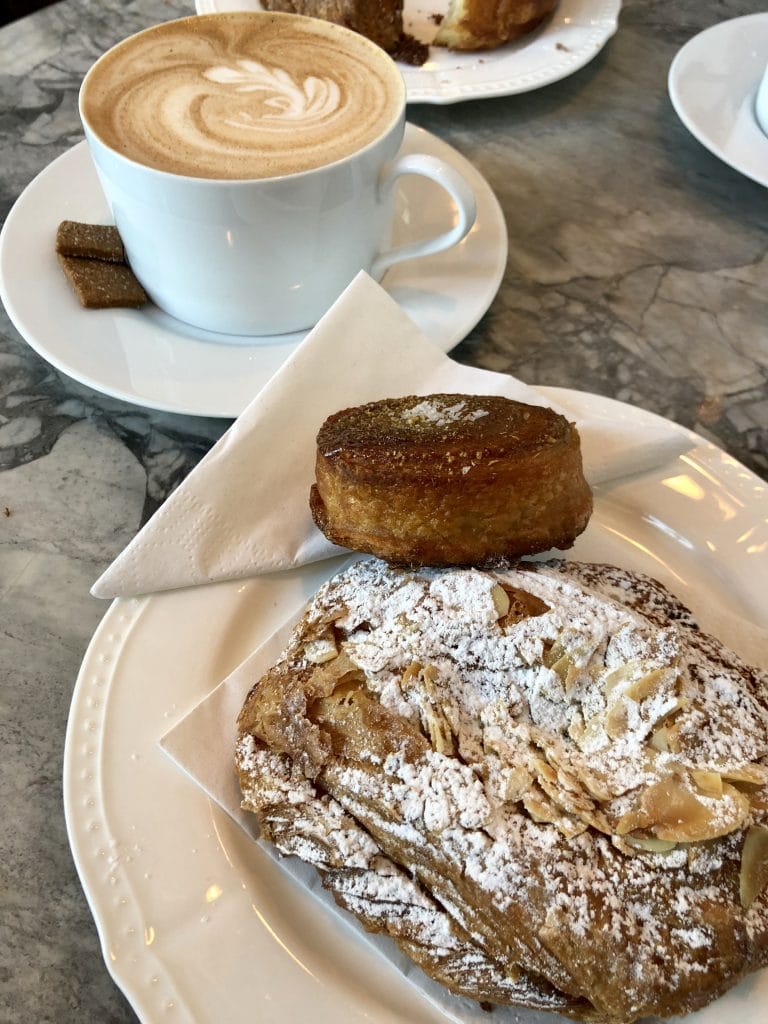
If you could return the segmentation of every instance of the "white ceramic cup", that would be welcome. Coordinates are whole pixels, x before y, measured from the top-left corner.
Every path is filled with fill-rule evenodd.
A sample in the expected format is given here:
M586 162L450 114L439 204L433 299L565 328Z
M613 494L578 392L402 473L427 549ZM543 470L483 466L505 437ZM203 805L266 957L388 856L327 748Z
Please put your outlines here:
M308 170L271 177L225 179L170 173L128 157L100 138L83 105L83 93L99 61L85 78L80 95L80 113L92 157L133 271L155 304L177 319L206 330L236 335L269 336L312 327L362 268L378 279L395 263L441 252L461 241L473 225L476 216L474 192L457 171L431 154L399 154L405 127L405 89L398 71L397 102L393 117L377 137L348 156ZM445 232L426 240L389 249L397 180L410 174L426 176L450 195L454 211ZM376 48L375 60L391 59ZM251 14L253 18L298 16ZM362 38L334 25L340 34Z
M755 99L755 114L758 124L765 135L768 136L768 66L762 76L757 88Z

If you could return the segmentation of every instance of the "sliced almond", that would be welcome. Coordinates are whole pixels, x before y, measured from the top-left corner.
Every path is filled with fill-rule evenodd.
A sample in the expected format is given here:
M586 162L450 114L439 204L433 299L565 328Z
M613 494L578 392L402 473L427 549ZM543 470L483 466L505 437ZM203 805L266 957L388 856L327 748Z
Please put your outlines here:
M602 680L602 688L605 695L609 696L612 691L619 685L629 680L634 675L637 670L636 662L629 662L612 670L605 675Z
M675 778L668 777L644 789L638 807L621 818L617 827L618 835L624 835L638 829L652 829L657 837L672 839L672 836L662 835L662 831L674 829L704 828L709 817L707 810L688 788Z
M660 668L652 671L646 674L628 686L624 692L629 697L634 700L639 702L658 692L662 685L669 680L670 672L669 668Z
M669 729L663 725L654 730L648 742L650 747L659 752L669 752Z
M581 781L591 796L599 802L605 802L609 800L612 795L606 779L603 774L593 770L585 770L581 777Z
M553 823L559 817L559 813L552 804L541 792L538 788L534 786L524 794L522 799L524 807L532 819L538 823Z
M654 838L639 838L630 836L626 836L625 841L633 848L647 852L664 854L670 852L676 848L678 844L673 841Z
M558 765L557 772L557 780L559 785L563 788L574 794L583 794L583 788L579 780L575 775Z
M768 783L768 768L762 765L754 764L746 764L735 768L725 768L719 769L719 773L726 781L738 784L743 784L751 786L761 786Z
M641 802L643 808L652 820L654 834L661 839L698 839L709 838L709 826L711 816L708 809L687 786L677 779L668 778L647 789Z
M522 798L523 805L530 816L536 823L549 823L555 825L562 834L569 838L583 833L587 827L587 823L565 813L557 805L553 803L534 785Z
M546 795L552 800L553 804L563 812L583 820L587 823L591 823L594 816L594 808L592 803L586 799L563 788L549 782L545 779L539 778L539 784Z
M423 666L414 661L405 671L401 680L401 689L405 695L409 696L418 709L423 731L428 738L433 749L438 753L452 756L456 754L455 732L441 704L436 682L438 675L437 669L430 665Z
M682 743L680 735L680 723L677 723L667 726L666 739L669 753L680 753L682 747ZM675 710L679 710L677 707Z
M570 689L574 681L578 674L578 671L571 657L566 653L550 666L552 670L556 673L565 686L566 690Z
M605 717L605 730L608 736L612 739L619 739L627 732L629 722L628 715L629 711L628 706L625 700L619 699L610 707Z
M572 663L567 670L566 677L563 681L566 694L570 693L571 690L575 684L579 677L580 672L576 665Z
M637 830L649 831L657 838L665 840L687 842L703 841L727 834L743 826L749 815L749 802L745 795L728 785L723 785L722 797L706 804L679 778L669 776L650 786L643 792L638 805L619 820L615 831L621 836Z
M444 717L436 714L427 714L425 718L431 746L438 753L450 756L455 755L456 751L453 734L447 721Z
M700 792L705 796L718 798L722 796L723 792L723 780L720 774L712 771L698 770L692 770L691 774Z
M511 626L527 618L537 617L551 610L543 600L523 589L506 585L500 585L507 598L507 610L503 614L503 625Z
M337 657L339 652L334 638L331 636L311 640L307 641L304 646L304 655L307 661L313 664L323 664L332 660Z
M601 749L608 745L609 739L606 732L604 719L603 715L597 714L588 720L583 728L579 727L577 719L572 723L573 729L569 729L569 733L575 741L580 750L584 752Z
M545 779L552 784L557 783L557 772L544 758L534 755L530 759L530 763L538 777Z
M580 711L576 710L573 715L567 730L570 738L580 747L585 735L585 727L583 717Z
M545 649L542 660L545 666L551 668L561 658L566 654L566 650L560 640L557 640Z
M745 910L749 909L754 901L768 884L768 828L761 826L752 826L747 832L742 850L740 874L740 898L742 906Z
M513 802L519 801L532 785L532 777L525 768L519 766L504 771L504 782L503 797L506 801Z
M508 594L500 584L496 583L491 590L491 597L498 617L503 618L509 612L510 604L510 600Z

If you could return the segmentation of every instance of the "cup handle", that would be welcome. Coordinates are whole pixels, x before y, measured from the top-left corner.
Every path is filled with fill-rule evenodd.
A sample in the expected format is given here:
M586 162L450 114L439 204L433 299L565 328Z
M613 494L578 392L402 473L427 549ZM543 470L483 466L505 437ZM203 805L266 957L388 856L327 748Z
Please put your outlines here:
M378 254L373 261L370 272L377 281L394 264L419 257L439 253L457 244L468 234L476 219L476 202L474 193L463 177L454 169L438 158L425 154L405 154L397 158L385 168L379 183L379 196L386 196L400 176L411 174L427 177L442 187L453 199L457 212L455 224L452 228L432 238L400 246Z

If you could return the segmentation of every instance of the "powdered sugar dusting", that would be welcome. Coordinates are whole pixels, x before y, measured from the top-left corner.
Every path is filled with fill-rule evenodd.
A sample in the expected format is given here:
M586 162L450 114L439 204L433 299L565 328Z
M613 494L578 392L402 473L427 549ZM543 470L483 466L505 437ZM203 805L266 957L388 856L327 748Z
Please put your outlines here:
M294 855L317 868L339 904L358 916L368 927L387 932L407 949L429 950L433 975L462 992L460 979L481 977L503 1002L517 1002L559 1010L567 1004L563 997L494 962L458 928L454 918L413 878L383 854L374 840L335 799L319 794L311 783L299 777L287 757L278 755L258 745L247 733L237 743L236 760L242 783L243 807L256 813L266 834L285 855ZM287 803L293 813L287 817L284 809Z
M312 671L303 657L302 630L315 637L329 628L349 664L364 674L364 687L388 713L418 729L430 742L418 759L403 746L381 760L333 758L318 767L318 791L302 777L288 779L282 806L313 808L300 828L270 828L280 848L298 853L324 869L315 848L321 834L341 864L358 866L374 876L347 883L346 905L361 917L396 901L424 932L455 928L487 970L500 958L578 998L585 963L595 957L588 993L596 1008L625 1020L672 1005L678 991L692 992L722 959L725 921L764 950L743 946L743 971L768 959L768 899L759 900L746 917L735 893L744 831L751 824L768 824L767 802L751 800L768 782L768 680L695 630L685 610L652 583L623 573L553 564L521 566L502 571L451 570L394 571L374 560L357 564L320 590L285 659L299 672ZM274 783L260 781L246 801L269 820L264 795ZM491 933L477 922L476 900L495 923ZM547 993L525 976L524 984L545 1006ZM598 957L610 948L610 970ZM536 610L518 611L528 598ZM446 938L428 942L447 950Z
M768 780L762 761L768 748L768 711L745 692L737 669L711 664L690 641L689 630L676 625L655 629L638 613L572 581L553 568L492 574L473 570L424 572L397 577L396 586L375 562L334 583L333 598L345 611L336 624L350 635L344 646L352 662L365 672L368 686L395 714L418 718L419 688L403 692L401 676L414 663L431 666L443 713L455 730L459 753L468 761L492 751L488 794L500 801L509 784L509 767L528 771L546 800L555 802L571 820L570 828L593 826L611 835L637 802L640 793L674 774L703 770L728 776L748 768ZM543 601L550 610L500 629L492 592L497 585L525 589ZM727 788L716 797L700 791L689 778L695 799L711 820L710 835L729 831L745 820L745 802ZM699 720L706 715L712 743L703 750ZM673 722L675 751L667 749ZM556 644L558 655L547 658ZM542 752L549 769L541 767Z
M489 415L488 411L483 409L468 409L466 402L460 400L450 403L442 399L434 397L419 402L410 407L403 410L402 417L409 423L427 422L436 426L446 426L458 422L471 422Z

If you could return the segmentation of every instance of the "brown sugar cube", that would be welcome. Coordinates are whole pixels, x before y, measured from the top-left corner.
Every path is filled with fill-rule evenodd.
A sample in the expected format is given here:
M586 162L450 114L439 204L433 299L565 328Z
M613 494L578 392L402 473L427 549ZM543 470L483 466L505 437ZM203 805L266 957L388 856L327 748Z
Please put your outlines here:
M139 307L147 301L146 293L130 269L126 264L109 262L101 260L66 256L59 253L58 258L63 270L82 305L87 308Z
M110 225L88 224L64 219L58 226L56 238L56 252L67 256L84 257L119 263L125 260L124 249L120 236L116 227Z

